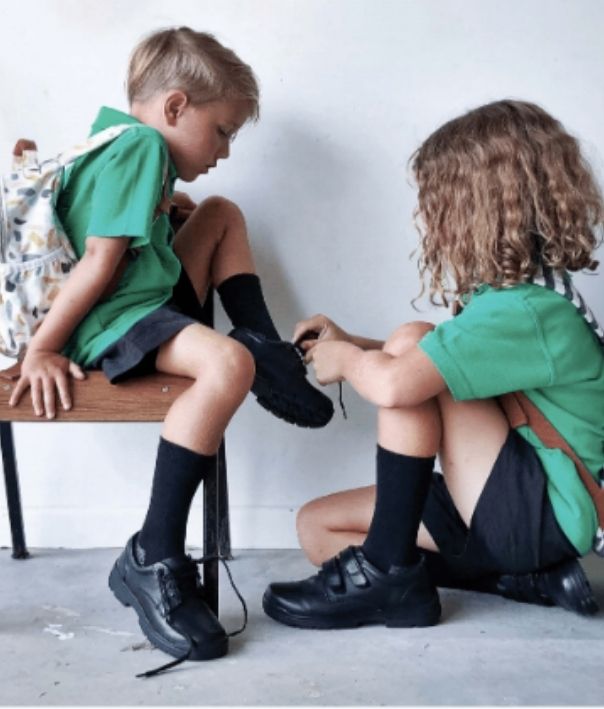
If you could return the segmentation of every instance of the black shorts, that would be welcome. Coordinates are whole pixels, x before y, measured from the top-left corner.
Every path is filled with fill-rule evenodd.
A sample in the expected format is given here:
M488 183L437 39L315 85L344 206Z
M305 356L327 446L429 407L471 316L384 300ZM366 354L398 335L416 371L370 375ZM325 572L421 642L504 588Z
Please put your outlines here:
M423 521L439 549L444 561L461 578L474 578L491 573L524 573L547 567L568 558L580 556L558 526L547 492L547 479L535 450L520 434L512 429L501 450L479 499L468 529L455 507L442 475L435 473L423 514Z
M163 305L140 320L134 325L120 338L95 359L89 369L102 369L112 384L128 378L145 375L155 371L155 363L159 347L187 326L206 320L204 309L198 299L192 284L183 267L180 277L173 290L172 298Z

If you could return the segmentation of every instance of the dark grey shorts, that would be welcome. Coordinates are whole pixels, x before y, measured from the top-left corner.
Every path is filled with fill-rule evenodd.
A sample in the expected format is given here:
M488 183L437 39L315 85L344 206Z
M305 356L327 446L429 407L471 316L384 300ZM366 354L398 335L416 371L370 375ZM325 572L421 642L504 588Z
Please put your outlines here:
M578 554L558 525L547 492L547 479L535 450L520 434L512 430L502 448L480 497L468 529L455 507L442 475L435 473L423 515L423 522L432 536L448 566L462 577L472 578L489 573L525 573L546 567Z
M118 340L110 346L90 365L90 369L102 369L111 383L115 383L131 377L144 375L154 371L158 348L187 326L201 322L207 323L206 309L199 303L194 289L183 267L179 280L174 287L172 299L136 323Z

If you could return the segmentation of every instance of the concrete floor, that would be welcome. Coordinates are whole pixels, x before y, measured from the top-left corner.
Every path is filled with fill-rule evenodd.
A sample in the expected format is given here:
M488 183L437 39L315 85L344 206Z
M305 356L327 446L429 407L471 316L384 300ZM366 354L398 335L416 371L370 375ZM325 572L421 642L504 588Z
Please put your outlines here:
M8 550L0 549L0 705L518 705L601 705L604 701L602 659L604 655L604 612L588 620L561 610L529 606L486 595L442 590L443 618L441 625L428 629L394 630L376 627L342 631L303 631L282 626L265 617L260 606L263 590L270 580L291 580L309 575L311 568L299 551L239 551L232 566L236 580L249 605L250 617L247 632L232 640L228 657L208 663L189 663L150 680L134 679L134 675L170 659L145 643L133 612L116 603L105 582L117 550L37 550L29 561L13 561ZM223 578L221 618L228 630L238 626L241 614L239 604ZM592 557L585 563L600 604L604 609L604 561Z

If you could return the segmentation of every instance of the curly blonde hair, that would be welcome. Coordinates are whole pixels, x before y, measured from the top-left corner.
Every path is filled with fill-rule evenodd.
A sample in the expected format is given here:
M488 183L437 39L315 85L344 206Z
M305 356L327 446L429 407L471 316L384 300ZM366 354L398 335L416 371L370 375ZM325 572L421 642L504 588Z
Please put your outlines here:
M589 166L582 156L577 140L567 133L561 124L537 105L521 101L503 100L480 107L445 124L431 135L411 157L411 165L419 190L415 219L420 235L420 253L419 264L423 295L428 275L430 300L434 304L448 306L448 299L470 294L482 283L497 287L511 286L530 280L540 265L573 271L597 268L592 256L601 239L595 232L604 219L604 206L602 195Z

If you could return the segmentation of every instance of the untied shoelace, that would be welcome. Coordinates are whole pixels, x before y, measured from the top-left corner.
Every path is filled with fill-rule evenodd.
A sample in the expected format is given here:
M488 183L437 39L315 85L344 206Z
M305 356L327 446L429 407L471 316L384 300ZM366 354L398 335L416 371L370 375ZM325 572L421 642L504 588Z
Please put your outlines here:
M246 629L248 618L248 613L247 606L243 597L236 586L233 579L232 574L225 558L221 556L205 556L198 559L192 559L197 565L202 564L208 561L217 560L223 564L229 579L232 588L242 605L244 616L242 627L235 631L227 633L227 637L233 637L242 633ZM137 678L149 678L155 676L184 662L189 658L193 641L189 638L190 650L182 657L165 664L155 669L142 673L136 675ZM338 383L338 400L344 419L347 419L347 413L343 399L343 384L340 380ZM303 360L303 351L297 346L296 350L300 355Z
M235 584L229 567L224 556L210 555L197 558L190 559L198 565L211 561L219 561L223 564L234 592L241 603L244 617L242 627L225 635L230 638L240 634L245 630L248 620L248 610L245 600ZM189 658L194 642L192 638L188 637L189 645L189 649L186 654L157 668L136 675L137 678L150 678L170 669L184 662Z
M343 418L347 420L348 417L347 414L343 399L343 385L342 381L338 381L338 402L342 412ZM305 356L305 352L300 345L300 341L292 345L294 349L300 357L301 361L305 368L307 366L304 360Z

